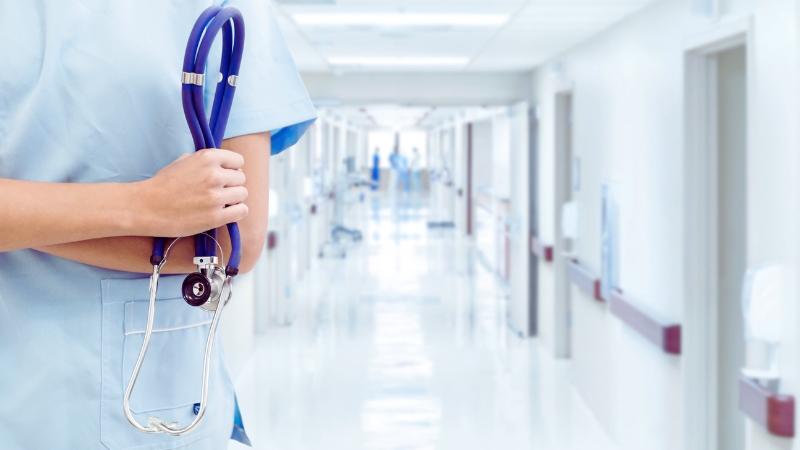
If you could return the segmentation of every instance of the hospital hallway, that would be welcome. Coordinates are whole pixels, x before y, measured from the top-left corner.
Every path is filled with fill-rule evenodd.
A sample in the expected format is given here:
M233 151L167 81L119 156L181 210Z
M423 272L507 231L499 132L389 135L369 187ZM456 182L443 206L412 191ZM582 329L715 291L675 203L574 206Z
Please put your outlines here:
M604 450L614 448L571 386L569 360L556 360L534 340L521 338L506 325L508 287L480 262L474 243L459 237L454 229L428 228L429 211L426 198L415 196L396 209L389 198L379 194L350 210L364 236L364 242L349 244L346 259L325 259L298 284L291 326L275 327L257 338L254 352L235 382L245 425L256 449L501 449ZM232 443L229 449L243 449L242 444Z
M216 1L0 0L0 33L7 44L0 53L0 181L0 450L631 450L800 450L800 0L222 0Z
M233 300L225 309L219 331L247 433L257 449L746 450L800 450L796 396L800 387L800 135L800 0L272 0L276 21L317 114L301 135L274 133L272 140L293 145L269 158L268 234L254 269L235 278Z

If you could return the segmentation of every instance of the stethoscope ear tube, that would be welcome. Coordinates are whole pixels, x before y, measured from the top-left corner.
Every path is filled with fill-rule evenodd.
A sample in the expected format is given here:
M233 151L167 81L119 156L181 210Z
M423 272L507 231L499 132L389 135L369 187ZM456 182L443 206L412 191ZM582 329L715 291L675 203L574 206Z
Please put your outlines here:
M195 149L217 148L221 144L232 104L242 59L244 42L244 22L240 11L236 8L212 6L206 9L197 20L190 34L183 63L182 90L182 103L188 126L193 138ZM206 344L204 360L200 408L194 420L187 426L179 429L177 423L166 422L159 418L151 417L146 427L138 424L130 409L130 399L146 355L152 333L160 272L175 241L167 247L165 238L155 238L150 262L154 266L150 284L150 293L147 324L143 343L134 369L124 395L123 404L126 419L138 430L145 433L165 433L178 436L191 432L202 421L208 402L209 375L214 338L222 311L232 296L232 278L238 274L242 255L242 246L240 233L237 223L229 223L227 227L231 244L231 252L224 271L224 282L220 269L214 269L216 261L211 265L200 265L197 273L191 274L190 277L216 276L222 287L216 291L218 297ZM222 30L222 52L219 78L209 121L206 117L204 98L205 69L210 49L217 35ZM216 257L216 229L195 237L196 260L198 264L206 264L208 257ZM212 289L200 280L192 279L193 283L184 283L184 292L191 285L198 286L198 291L183 294L191 300L190 304L210 309L212 304L200 305Z
M221 30L223 35L220 77L215 93L210 119L206 119L203 84L184 83L182 87L182 103L187 122L194 141L195 149L217 148L223 139L235 92L236 83L230 81L238 79L243 53L245 34L244 22L240 10L231 7L223 8L212 6L202 13L192 30L184 57L183 68L184 73L204 74L210 49L217 35ZM227 226L231 239L231 252L228 265L237 271L241 260L241 244L237 223L232 223ZM196 244L197 256L214 254L214 248L201 249L205 245L198 239Z
M234 276L238 274L239 269L238 269L241 259L241 238L238 226L235 222L227 225L228 230L231 242L232 250L226 270L226 274L229 276ZM235 251L236 248L240 251Z

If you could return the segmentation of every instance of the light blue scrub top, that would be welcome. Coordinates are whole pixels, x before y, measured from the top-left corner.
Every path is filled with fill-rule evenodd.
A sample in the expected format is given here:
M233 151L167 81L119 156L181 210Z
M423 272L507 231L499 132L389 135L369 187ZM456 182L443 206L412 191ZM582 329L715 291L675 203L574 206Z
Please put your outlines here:
M180 75L185 46L194 21L211 2L198 0L167 1L161 0L112 1L104 0L0 0L0 178L55 182L131 182L146 179L193 147L181 105ZM0 449L32 449L225 449L231 436L234 414L234 395L220 343L215 344L208 411L200 427L186 436L148 435L136 431L123 416L122 397L143 339L148 297L148 280L142 275L99 269L31 250L0 253ZM232 0L226 4L240 8L246 21L246 47L238 86L226 137L273 130L273 154L295 143L316 115L279 30L268 0ZM193 405L199 402L203 349L211 315L183 303L179 290L182 277L164 277L160 284L155 331L131 404L137 418L143 425L151 415L186 425L194 418ZM87 197L86 208L96 207Z

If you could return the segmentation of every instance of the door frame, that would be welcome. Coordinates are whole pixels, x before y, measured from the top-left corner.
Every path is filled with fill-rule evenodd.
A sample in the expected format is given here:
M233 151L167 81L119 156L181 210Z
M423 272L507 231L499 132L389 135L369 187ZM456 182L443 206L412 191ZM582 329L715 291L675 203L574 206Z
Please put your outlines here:
M684 240L683 264L684 294L683 298L684 320L682 342L684 366L683 376L684 448L688 450L717 449L718 412L717 383L719 370L716 356L719 349L718 336L718 218L718 155L717 128L717 69L715 57L721 52L743 46L746 52L747 90L746 95L748 107L747 126L747 151L753 148L753 115L750 107L753 103L753 29L751 17L718 25L700 34L692 36L684 41Z
M466 124L467 162L466 203L466 231L467 236L472 237L473 233L473 161L473 124L471 121Z
M539 197L539 143L540 125L539 116L540 106L537 104L530 107L528 118L529 134L529 145L528 168L529 172L528 183L529 198L528 239L539 235ZM538 336L539 298L539 285L538 280L539 260L533 252L528 249L529 267L529 312L530 336Z
M571 358L572 330L571 286L567 274L567 259L564 255L564 243L561 234L561 213L565 198L570 195L572 187L572 159L575 155L574 136L574 86L571 80L560 79L556 84L553 94L554 129L554 178L553 227L554 231L553 240L553 275L555 324L554 329L554 355L558 358ZM569 111L564 124L559 107L562 97L569 97ZM568 138L570 155L564 155L565 145L562 126L567 126L570 134ZM568 180L560 179L564 173L568 174ZM561 191L561 185L566 186L566 192Z

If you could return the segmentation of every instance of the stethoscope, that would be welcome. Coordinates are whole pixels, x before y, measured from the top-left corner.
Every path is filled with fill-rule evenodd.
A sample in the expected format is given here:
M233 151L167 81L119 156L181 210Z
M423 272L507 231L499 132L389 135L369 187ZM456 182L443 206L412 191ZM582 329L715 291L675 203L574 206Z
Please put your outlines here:
M244 40L244 20L239 10L232 7L223 8L212 5L202 13L191 31L183 63L182 86L183 109L194 141L195 149L216 148L222 142L235 91L242 57ZM167 247L165 238L156 238L150 261L153 267L149 289L150 293L148 315L144 340L123 399L125 417L136 429L145 433L165 433L178 436L191 432L202 420L208 404L209 375L213 342L222 311L232 296L232 278L238 274L242 251L238 224L227 224L232 250L226 267L217 256L217 247L223 254L216 237L216 229L195 236L195 255L193 262L199 270L188 275L182 285L182 296L189 305L214 313L207 339L204 356L201 401L194 420L184 428L178 428L177 422L169 422L157 417L150 417L146 427L139 424L130 411L130 398L147 351L153 328L159 276L171 249L180 238L176 239ZM204 89L205 68L211 46L220 30L222 30L222 52L219 78L209 121L205 118Z

